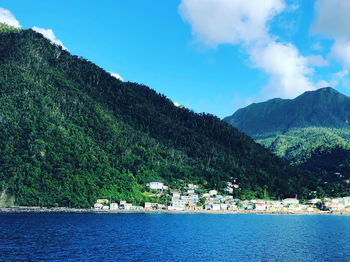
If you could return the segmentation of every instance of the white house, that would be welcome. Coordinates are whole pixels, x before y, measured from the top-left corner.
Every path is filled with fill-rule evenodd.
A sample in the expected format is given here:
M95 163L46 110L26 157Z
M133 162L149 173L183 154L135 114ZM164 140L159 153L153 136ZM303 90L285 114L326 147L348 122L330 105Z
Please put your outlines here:
M151 182L147 184L148 187L149 185L150 189L157 190L162 190L166 188L167 189L169 188L166 186L161 182Z
M172 202L172 208L170 209L175 210L185 210L186 201L179 199L174 199Z
M218 193L217 190L210 190L209 193L210 196L218 195L216 194Z
M201 197L205 198L209 198L210 196L210 194L208 193L204 193L204 195L203 193Z
M118 208L118 203L111 203L110 205L110 209L113 210L117 210Z
M215 211L219 211L221 209L221 205L219 204L212 204L212 210Z
M109 206L104 206L103 205L102 210L109 210L110 209Z
M96 203L103 204L108 204L109 202L109 200L107 199L97 199Z
M95 203L94 205L94 209L95 209L99 210L103 208L103 204L99 203Z
M223 210L228 210L228 204L220 204L220 209Z
M266 209L266 205L264 201L257 201L255 204L255 210L260 211L265 211Z

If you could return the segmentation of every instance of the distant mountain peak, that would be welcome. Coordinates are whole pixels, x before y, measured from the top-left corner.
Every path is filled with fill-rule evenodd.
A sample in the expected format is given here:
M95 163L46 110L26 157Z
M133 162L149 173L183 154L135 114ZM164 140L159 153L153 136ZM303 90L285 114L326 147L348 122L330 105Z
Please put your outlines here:
M316 126L325 127L344 127L348 128L349 124L346 124L346 120L350 119L350 98L342 94L331 87L325 87L312 91L308 91L299 96L294 99L273 99L260 103L252 104L247 107L238 110L233 115L226 118L224 120L254 138L269 134L281 134L293 128Z

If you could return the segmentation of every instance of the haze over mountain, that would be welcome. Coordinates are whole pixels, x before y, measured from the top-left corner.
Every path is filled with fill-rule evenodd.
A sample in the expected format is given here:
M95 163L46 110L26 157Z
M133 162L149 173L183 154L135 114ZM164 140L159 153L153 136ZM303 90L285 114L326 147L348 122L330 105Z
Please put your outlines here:
M342 94L330 87L326 87L313 91L306 92L294 99L272 99L262 103L252 104L235 112L232 116L225 118L224 120L248 135L266 147L279 156L284 158L294 165L302 165L307 168L316 170L322 165L321 169L336 172L343 166L340 162L347 161L345 157L342 161L338 158L332 157L332 153L339 156L338 150L346 150L350 148L350 98ZM320 157L324 160L315 162L314 156Z
M211 115L196 114L187 109L174 106L173 102L145 86L134 83L120 81L92 63L69 53L32 30L21 30L0 24L0 187L8 196L13 195L17 204L30 205L91 206L97 198L110 197L114 200L125 200L139 204L150 199L143 193L147 182L160 180L174 188L185 182L198 183L204 187L222 189L227 181L236 177L241 189L235 193L242 197L253 196L262 197L264 187L272 197L280 197L306 194L320 183L309 173L298 171L228 124Z

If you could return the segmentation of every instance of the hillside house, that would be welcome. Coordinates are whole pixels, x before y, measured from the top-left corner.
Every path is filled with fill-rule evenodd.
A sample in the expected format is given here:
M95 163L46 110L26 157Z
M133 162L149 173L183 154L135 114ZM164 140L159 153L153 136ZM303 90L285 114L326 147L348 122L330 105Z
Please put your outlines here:
M295 198L287 198L282 200L283 204L283 205L288 206L292 205L296 205L299 204L299 200Z
M166 190L169 188L166 186L161 182L151 182L146 185L151 189L156 190Z
M96 203L102 204L102 205L110 203L109 202L109 200L107 199L97 199Z
M210 190L209 193L210 196L214 196L217 195L218 191L217 193L217 190Z

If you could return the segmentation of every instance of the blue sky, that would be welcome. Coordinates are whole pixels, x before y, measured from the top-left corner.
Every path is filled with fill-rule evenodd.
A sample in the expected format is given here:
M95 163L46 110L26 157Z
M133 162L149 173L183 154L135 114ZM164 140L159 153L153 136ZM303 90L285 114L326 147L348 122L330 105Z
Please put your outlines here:
M30 1L2 0L0 4L0 21L24 28L34 28L56 43L64 46L73 54L84 57L108 71L119 74L125 81L143 83L174 101L198 112L208 112L221 118L230 115L236 110L253 102L260 102L273 97L292 98L306 91L330 85L346 95L350 95L349 69L350 61L350 1L344 0L175 0L168 1L160 0L106 0L102 1L88 0L80 1L52 0L48 1L38 0Z

